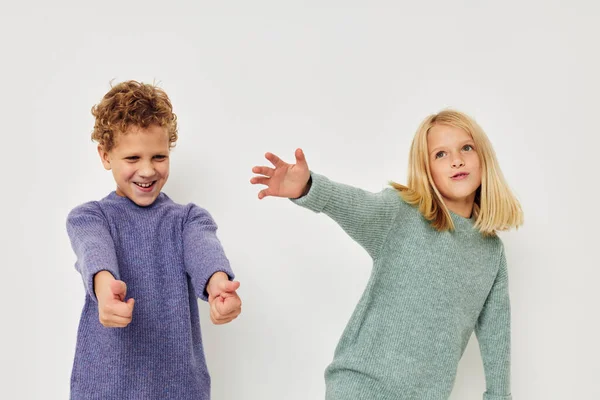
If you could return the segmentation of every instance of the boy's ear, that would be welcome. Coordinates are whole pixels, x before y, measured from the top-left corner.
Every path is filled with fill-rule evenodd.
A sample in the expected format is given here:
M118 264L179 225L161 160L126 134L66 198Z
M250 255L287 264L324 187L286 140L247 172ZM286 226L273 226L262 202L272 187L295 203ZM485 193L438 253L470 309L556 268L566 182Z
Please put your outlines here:
M107 170L111 170L111 167L109 155L107 151L100 145L99 144L97 150L102 162L105 169Z

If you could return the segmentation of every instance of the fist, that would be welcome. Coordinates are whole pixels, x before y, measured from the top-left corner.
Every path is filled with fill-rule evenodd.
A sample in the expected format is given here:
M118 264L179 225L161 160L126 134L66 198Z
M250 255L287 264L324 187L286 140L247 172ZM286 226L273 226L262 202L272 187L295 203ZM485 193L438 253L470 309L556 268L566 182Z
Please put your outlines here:
M241 311L242 302L236 291L239 287L240 283L236 281L229 281L227 275L223 273L216 273L211 279L207 288L208 295L208 300L210 307L210 317L212 322L217 325L228 323L237 318Z
M115 280L109 272L110 277L101 277L95 280L96 290L95 290L98 301L98 311L100 323L105 327L115 327L124 328L132 321L132 317L135 300L131 298L125 301L127 289L125 282L119 280Z

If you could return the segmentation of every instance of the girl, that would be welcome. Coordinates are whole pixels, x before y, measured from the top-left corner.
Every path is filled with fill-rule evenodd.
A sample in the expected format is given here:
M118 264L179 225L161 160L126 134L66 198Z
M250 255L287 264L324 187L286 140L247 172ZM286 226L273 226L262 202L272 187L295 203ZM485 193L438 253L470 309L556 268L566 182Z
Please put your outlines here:
M409 155L409 173L407 186L397 184L376 194L334 182L321 175L311 172L301 149L295 150L296 164L288 164L269 152L265 156L275 167L254 167L251 183L267 185L258 195L259 199L271 196L291 198L294 202L316 212L323 212L332 218L369 253L373 260L373 269L367 286L337 346L333 362L326 368L326 399L331 400L390 399L441 400L450 397L458 365L473 330L478 338L486 377L484 400L511 400L510 383L510 307L506 259L502 243L495 232L521 226L523 217L520 205L509 189L501 173L491 145L482 129L467 115L454 111L443 111L424 120L415 135Z

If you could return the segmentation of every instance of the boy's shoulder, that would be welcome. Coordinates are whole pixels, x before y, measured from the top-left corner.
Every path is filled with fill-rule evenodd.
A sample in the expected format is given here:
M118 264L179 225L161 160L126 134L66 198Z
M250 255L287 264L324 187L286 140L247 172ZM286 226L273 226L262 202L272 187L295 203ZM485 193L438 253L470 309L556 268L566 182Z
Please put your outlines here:
M104 216L104 212L107 206L115 203L119 196L113 191L101 199L99 200L91 200L80 204L76 206L70 211L68 215L68 219L77 216L91 215L98 216Z
M187 223L194 222L207 223L214 224L214 220L211 214L207 209L200 206L194 203L189 203L185 205L180 206L184 208L185 214L185 218L184 222Z
M102 215L102 212L98 201L89 201L78 205L71 209L69 213L67 218L68 220L78 216L89 215L99 216Z

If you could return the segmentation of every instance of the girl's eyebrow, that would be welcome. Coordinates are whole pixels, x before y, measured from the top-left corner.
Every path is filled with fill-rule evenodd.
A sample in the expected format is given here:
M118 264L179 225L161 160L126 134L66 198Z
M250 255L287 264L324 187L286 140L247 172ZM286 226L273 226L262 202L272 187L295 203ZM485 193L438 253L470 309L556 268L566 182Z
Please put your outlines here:
M461 147L465 145L466 144L474 144L474 143L473 139L468 139L462 142L461 143L459 147ZM445 149L449 146L439 146L430 152L429 154L431 154L442 149Z

